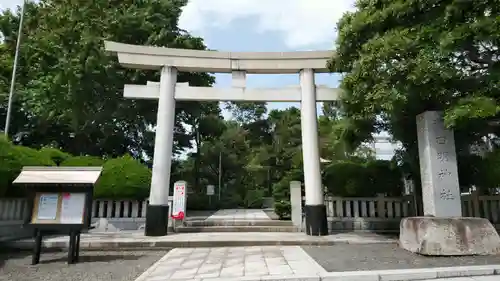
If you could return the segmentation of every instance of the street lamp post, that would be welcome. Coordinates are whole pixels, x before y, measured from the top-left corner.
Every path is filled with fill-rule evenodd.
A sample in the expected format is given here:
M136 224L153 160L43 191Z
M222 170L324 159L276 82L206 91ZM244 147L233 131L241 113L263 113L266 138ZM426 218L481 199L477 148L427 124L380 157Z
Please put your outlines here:
M26 0L23 0L21 7L21 12L17 38L14 62L12 73L10 89L8 101L7 112L6 116L4 132L5 136L8 136L9 129L11 120L12 110L13 96L15 85L15 80L17 68L20 46L24 16L24 12Z

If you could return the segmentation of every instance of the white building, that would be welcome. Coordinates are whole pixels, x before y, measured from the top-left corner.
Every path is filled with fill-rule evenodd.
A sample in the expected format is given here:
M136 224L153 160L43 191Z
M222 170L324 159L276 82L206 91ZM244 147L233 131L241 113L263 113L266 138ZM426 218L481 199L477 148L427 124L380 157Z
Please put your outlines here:
M377 159L384 160L390 160L394 156L395 150L401 148L401 143L393 141L391 136L386 133L381 133L383 134L374 135L374 142L370 143L369 146L371 147L375 154Z

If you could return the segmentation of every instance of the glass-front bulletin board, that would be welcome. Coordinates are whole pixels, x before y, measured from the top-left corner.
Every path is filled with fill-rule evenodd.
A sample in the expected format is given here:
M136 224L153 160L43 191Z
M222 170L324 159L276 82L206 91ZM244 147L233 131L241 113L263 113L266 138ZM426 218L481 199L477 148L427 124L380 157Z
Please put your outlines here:
M84 224L86 193L56 192L35 192L34 206L31 220L31 224Z

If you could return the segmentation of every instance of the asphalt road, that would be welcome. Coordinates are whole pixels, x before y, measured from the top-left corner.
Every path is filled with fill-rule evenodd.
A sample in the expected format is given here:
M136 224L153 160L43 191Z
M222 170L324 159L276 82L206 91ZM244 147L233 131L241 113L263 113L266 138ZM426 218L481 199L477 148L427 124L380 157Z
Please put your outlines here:
M66 264L67 253L63 252L53 253L42 253L40 265L31 265L31 252L13 253L0 253L0 281L7 281L82 281L133 281L148 268L168 252L166 251L157 252L149 251L128 251L124 252L116 251L99 252L95 251L83 252L80 253L80 263L71 265Z
M403 269L462 266L500 264L500 255L492 256L446 257L427 257L411 253L398 247L396 244L371 244L365 245L343 244L329 246L303 246L302 248L319 264L330 272L356 271L363 270L380 270Z

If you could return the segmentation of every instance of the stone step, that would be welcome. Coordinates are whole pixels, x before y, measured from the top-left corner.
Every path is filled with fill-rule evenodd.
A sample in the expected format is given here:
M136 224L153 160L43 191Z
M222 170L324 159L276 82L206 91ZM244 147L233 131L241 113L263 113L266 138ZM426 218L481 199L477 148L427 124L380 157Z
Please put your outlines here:
M292 226L180 226L175 229L176 232L183 233L188 233L209 232L300 232L299 228Z
M273 219L268 218L252 217L236 217L226 216L228 217L222 216L218 216L214 217L214 216L209 217L195 216L189 216L184 219L186 221L209 220L216 221L221 221L240 220L260 221L278 221Z
M211 220L188 220L184 221L184 226L194 227L215 226L264 226L271 227L278 226L276 227L287 226L293 226L293 223L291 221L269 220L215 220L209 219Z
M357 233L337 234L319 237L313 236L309 236L304 233L254 232L245 232L195 233L175 233L169 232L167 236L153 237L144 236L144 231L110 232L94 232L83 234L82 232L80 243L80 249L92 251L119 250L151 250L155 251L174 248L221 247L264 246L284 245L297 246L321 246L341 244L372 244L387 243L397 245L399 239L371 233ZM42 245L43 248L49 250L67 250L69 245L69 240L67 235L60 236L48 236L43 238ZM0 249L25 250L32 250L34 246L34 239L31 238L7 243L0 243Z

